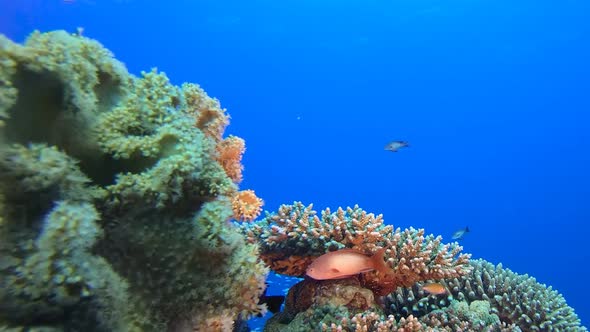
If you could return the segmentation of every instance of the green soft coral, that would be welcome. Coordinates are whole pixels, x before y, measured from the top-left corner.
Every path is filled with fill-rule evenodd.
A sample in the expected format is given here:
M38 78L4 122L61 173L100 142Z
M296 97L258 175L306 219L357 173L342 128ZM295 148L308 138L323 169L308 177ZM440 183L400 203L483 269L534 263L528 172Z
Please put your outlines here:
M165 74L154 70L136 77L127 73L124 66L96 41L61 31L46 33L34 32L22 46L0 37L0 204L0 325L27 328L97 331L158 331L180 326L194 327L209 326L222 318L225 322L259 312L258 298L262 293L267 270L258 257L258 246L247 243L228 221L231 215L228 196L237 189L215 158L215 142L195 126L195 112L179 87L172 85ZM212 100L201 90L198 99Z
M234 185L217 163L211 163L215 147L194 125L194 118L185 110L179 108L181 97L178 89L170 84L165 74L152 71L135 80L135 90L124 102L98 118L96 130L99 145L122 165L134 171L119 173L114 184L106 187L112 194L114 204L139 200L143 202L149 201L161 207L181 199L191 199L200 200L230 193L236 189Z
M48 321L63 320L77 306L85 306L94 301L94 308L107 307L111 309L94 313L102 326L110 328L126 325L124 317L127 313L126 283L117 276L109 265L103 258L91 254L90 250L102 232L96 222L99 218L98 212L89 203L58 202L54 209L43 221L41 232L32 246L30 254L19 265L14 267L14 273L4 278L2 284L3 291L0 297L3 308L1 318L26 324L35 321Z

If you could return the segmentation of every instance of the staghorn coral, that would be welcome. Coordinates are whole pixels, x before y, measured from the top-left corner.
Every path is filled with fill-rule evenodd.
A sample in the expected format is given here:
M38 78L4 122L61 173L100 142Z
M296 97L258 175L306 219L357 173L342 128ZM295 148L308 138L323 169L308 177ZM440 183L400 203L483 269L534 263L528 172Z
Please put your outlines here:
M262 220L242 227L250 242L260 242L263 255L272 255L274 261L281 258L276 256L281 254L286 261L293 256L320 256L328 251L346 248L351 248L366 252L371 252L386 244L386 238L393 230L393 226L385 226L381 215L377 216L367 213L358 207L343 209L339 208L334 214L328 209L323 210L320 219L312 205L304 206L300 201L290 205L281 205L276 214L268 214ZM300 276L304 274L305 267L301 270L294 271L289 275Z
M321 212L321 219L311 205L306 206L297 201L292 205L282 205L276 214L268 214L261 220L240 226L249 242L260 244L262 258L274 272L296 276L303 276L308 265L317 257L327 252L344 248L351 248L371 255L380 248L386 248L385 257L392 273L385 275L373 270L347 279L319 281L307 279L291 288L287 297L285 311L274 316L267 325L266 331L307 331L319 326L326 331L384 331L388 330L411 331L420 329L421 325L413 318L396 319L385 316L376 298L388 294L397 288L422 280L458 277L467 273L469 255L459 253L462 248L456 244L441 244L441 237L425 236L423 230L407 229L403 231L384 225L382 216L368 213L357 206L345 209L339 208L334 214L328 209Z
M410 288L400 288L386 298L387 310L399 317L411 315L418 317L423 321L429 321L433 311L447 309L454 299L472 304L478 301L486 301L491 308L491 312L499 317L502 324L508 327L513 326L523 331L588 331L581 324L572 308L567 305L564 298L556 291L550 287L537 283L535 279L526 275L519 275L499 265L495 266L483 260L474 260L469 263L473 267L470 273L458 278L452 278L442 281L450 292L449 296L430 296L421 289L422 283L418 283Z
M469 271L468 262L471 255L467 254L460 254L462 247L455 243L447 244L441 244L442 237L424 236L424 229L417 230L410 228L403 231L398 229L387 237L385 245L387 261L393 270L391 274L383 277L378 275L374 272L360 275L365 284L380 295L387 295L400 286L408 287L418 281L433 279L446 279L464 275Z
M304 331L312 329L326 331L561 331L586 331L573 312L558 293L539 285L531 277L523 277L481 261L469 261L469 255L460 255L461 248L455 244L441 244L441 237L425 236L424 231L411 228L402 231L383 224L382 217L370 214L357 207L338 210L335 214L325 209L319 218L312 207L297 202L292 205L283 205L276 214L267 214L265 219L241 226L249 241L261 245L261 255L275 272L301 276L314 258L327 251L343 248L352 248L370 254L378 247L386 247L386 259L392 270L391 275L381 275L374 271L346 279L322 281L307 279L292 287L287 297L285 310L271 317L265 331ZM428 294L420 287L432 279L440 280L452 291L450 296ZM388 295L382 308L375 296ZM360 295L368 289L372 290L372 295ZM349 297L351 286L355 295ZM333 289L326 294L326 287Z
M262 210L263 200L256 196L254 190L245 190L235 193L232 197L231 203L232 201L233 219L240 221L252 221L256 219L260 214Z
M303 276L308 265L315 258L329 251L345 248L352 248L371 255L379 248L386 248L385 256L388 264L392 269L392 274L384 276L375 271L361 275L363 285L380 295L386 295L401 286L409 286L420 280L449 278L466 274L469 255L459 253L463 249L455 243L443 245L440 237L424 236L424 231L411 228L403 231L384 225L382 216L368 213L357 206L345 210L340 208L332 214L329 209L322 211L322 218L318 217L311 205L307 207L296 201L293 205L282 205L277 214L269 214L262 220L241 227L251 243L260 243L262 259L276 272L296 276Z
M165 74L154 70L137 77L128 74L124 66L96 41L61 31L46 33L34 32L22 46L0 37L0 171L0 324L27 330L46 329L77 331L159 331L185 327L198 330L208 326L229 327L234 319L265 311L258 303L268 270L258 257L258 245L248 243L229 221L232 215L230 197L238 189L217 159L217 142L195 123L195 103L200 103L210 110L218 106L201 90L188 85L183 89L171 85ZM215 134L220 135L225 127L218 124Z

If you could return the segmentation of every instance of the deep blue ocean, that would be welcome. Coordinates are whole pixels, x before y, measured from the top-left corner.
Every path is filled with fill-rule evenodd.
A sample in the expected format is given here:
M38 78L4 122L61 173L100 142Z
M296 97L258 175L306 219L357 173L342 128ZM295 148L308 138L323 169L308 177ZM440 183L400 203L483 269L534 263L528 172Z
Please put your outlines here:
M522 274L526 273L560 291L587 327L590 323L590 306L587 283L590 277L590 5L589 0L492 0L316 0L250 1L200 0L188 1L118 0L0 0L0 33L20 42L32 31L63 29L73 32L83 26L85 36L99 40L135 74L156 67L167 74L175 85L187 81L200 84L210 96L218 98L233 118L226 132L246 139L245 172L241 188L254 189L266 202L265 209L275 211L281 203L313 203L317 210L357 205L384 217L387 225L422 228L451 242L453 232L468 225L471 231L462 241L464 251ZM393 154L383 148L391 140L407 140L411 146ZM283 291L274 277L271 292Z

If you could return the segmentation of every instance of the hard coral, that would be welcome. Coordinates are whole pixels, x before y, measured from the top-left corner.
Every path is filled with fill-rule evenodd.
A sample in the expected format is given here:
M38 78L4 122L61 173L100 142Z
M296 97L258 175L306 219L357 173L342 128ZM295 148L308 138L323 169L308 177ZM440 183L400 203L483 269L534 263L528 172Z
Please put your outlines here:
M352 248L363 252L370 253L385 245L387 235L393 231L392 226L385 226L381 215L376 216L361 209L357 206L345 210L340 208L333 214L328 208L321 212L321 219L311 205L307 206L298 201L291 205L281 205L277 213L269 214L260 221L244 227L247 236L250 241L259 241L264 254L279 253L286 259L291 256L320 256L328 251L346 248ZM296 275L300 276L304 274L304 270L299 270Z
M471 270L467 275L442 281L450 292L449 297L433 297L422 290L420 282L408 288L399 288L393 293L387 296L386 303L389 311L399 317L410 315L415 316L426 322L433 318L430 313L436 310L444 310L449 307L453 299L464 301L470 304L480 301L485 301L491 307L490 311L499 317L500 321L506 326L513 325L521 331L588 331L580 323L579 319L572 308L567 305L563 296L550 287L537 283L535 279L526 275L520 275L502 267L502 264L496 266L483 260L474 260L470 262Z
M421 331L422 326L414 317L402 318L397 321L393 316L386 317L373 293L362 286L356 277L350 279L318 281L307 279L293 286L289 291L283 312L272 317L265 327L265 331L387 331Z
M377 295L385 295L402 286L409 285L421 280L450 278L460 276L468 272L468 264L469 255L459 253L463 248L455 244L441 244L441 237L425 236L423 230L407 229L403 231L384 225L382 216L368 213L357 206L345 210L340 208L332 214L329 209L323 210L320 219L310 205L306 207L298 201L292 205L282 205L277 214L269 214L263 219L247 225L243 225L242 229L250 241L259 243L262 257L278 274L287 272L295 276L303 276L308 265L313 259L327 252L344 248L351 248L372 256L380 248L386 248L385 257L393 272L387 276L374 271L362 275L363 286L372 289Z
M378 295L387 295L400 286L408 287L419 281L434 279L444 279L457 277L470 272L468 265L470 254L460 254L462 247L455 244L441 244L441 236L435 237L431 235L425 237L423 229L417 230L410 228L402 232L398 229L387 238L384 247L387 248L386 256L393 273L383 276L373 272L361 275L363 279Z

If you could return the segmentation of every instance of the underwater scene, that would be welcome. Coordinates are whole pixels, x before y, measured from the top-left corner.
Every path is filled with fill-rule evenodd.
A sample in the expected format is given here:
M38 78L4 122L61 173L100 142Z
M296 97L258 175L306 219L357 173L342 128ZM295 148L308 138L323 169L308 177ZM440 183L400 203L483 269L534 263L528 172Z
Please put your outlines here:
M331 331L379 332L392 331L589 331L590 304L584 284L590 279L590 21L589 0L546 1L468 0L179 0L0 0L0 332L99 331L229 332Z

